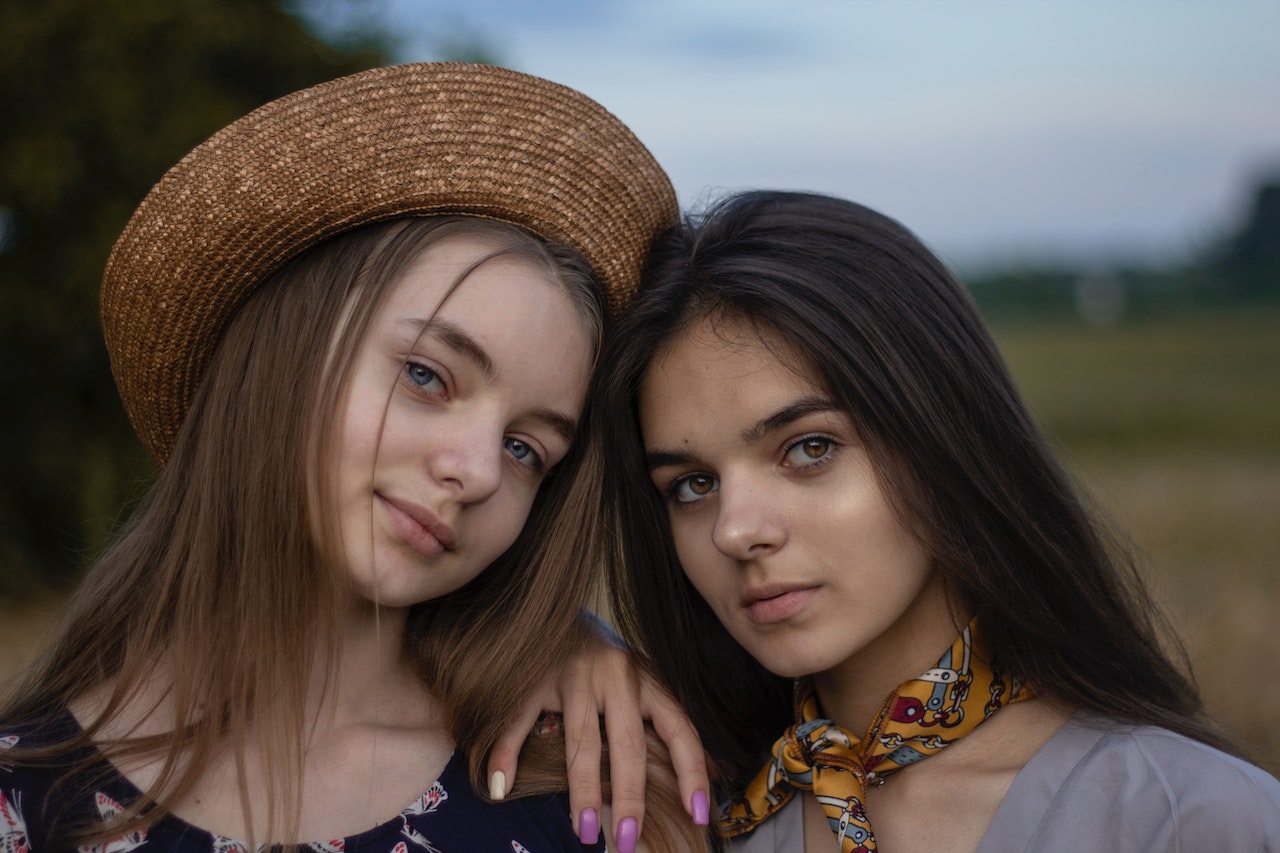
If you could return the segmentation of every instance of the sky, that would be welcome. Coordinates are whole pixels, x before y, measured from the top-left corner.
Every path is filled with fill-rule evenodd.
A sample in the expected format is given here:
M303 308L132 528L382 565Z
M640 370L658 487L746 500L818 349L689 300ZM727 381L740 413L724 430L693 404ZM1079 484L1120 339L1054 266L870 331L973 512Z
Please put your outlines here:
M1202 250L1243 216L1256 181L1280 170L1280 0L381 0L381 14L401 39L398 60L435 60L448 39L471 38L487 46L501 64L577 88L603 104L629 125L670 173L683 207L696 209L727 191L755 187L815 190L858 200L901 220L955 265L969 269L1065 259L1080 263L1175 262Z

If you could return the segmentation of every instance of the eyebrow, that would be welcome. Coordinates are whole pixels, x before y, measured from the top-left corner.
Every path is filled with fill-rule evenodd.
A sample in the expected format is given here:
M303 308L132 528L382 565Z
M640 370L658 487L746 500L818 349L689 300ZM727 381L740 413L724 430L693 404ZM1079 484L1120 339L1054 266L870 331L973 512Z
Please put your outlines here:
M691 454L675 451L654 451L645 453L646 468L650 471L670 465L686 465L693 462L694 458Z
M498 372L492 359L479 342L462 328L446 320L434 318L429 320L419 319L407 319L398 321L397 325L410 327L416 331L418 336L429 335L437 339L457 352L474 365L490 382L498 379Z
M753 443L771 432L812 414L840 410L829 399L813 396L799 399L761 419L741 432L740 437L743 443ZM683 451L659 449L645 454L646 467L650 471L670 465L686 465L694 463L697 459L691 454Z
M459 326L446 320L435 318L430 320L418 319L402 319L396 324L413 329L418 337L429 336L439 340L473 364L489 382L499 379L499 373L491 357L479 342ZM529 412L529 417L545 424L566 441L571 443L577 431L577 422L564 414L548 407L538 407Z
M571 443L576 434L577 422L561 413L546 407L539 407L530 412L531 417L544 423L564 439L567 443Z
M788 425L799 419L817 413L837 411L837 407L828 399L816 396L810 396L798 400L761 419L740 433L740 437L743 443L753 443L773 431Z

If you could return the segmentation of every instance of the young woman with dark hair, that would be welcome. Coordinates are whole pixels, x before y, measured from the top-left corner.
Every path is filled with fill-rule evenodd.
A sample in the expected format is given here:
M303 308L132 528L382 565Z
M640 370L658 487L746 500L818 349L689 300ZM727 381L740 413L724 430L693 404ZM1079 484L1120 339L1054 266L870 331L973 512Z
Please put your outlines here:
M486 781L485 760L523 708L594 630L581 612L598 565L600 449L583 402L608 318L633 287L649 240L676 219L675 194L653 158L618 120L578 92L504 69L445 63L378 69L313 87L262 107L218 133L167 173L142 203L112 252L101 291L104 332L121 396L138 434L162 466L157 483L80 587L48 652L0 709L0 851L252 850L264 844L311 850L552 851L600 848L598 802L569 812L563 739L533 739L513 784ZM649 810L652 846L683 850L702 841L673 791ZM619 814L617 849L634 849L638 821Z
M1209 720L1134 564L1086 508L1027 411L969 296L924 245L895 221L854 203L807 193L751 192L727 200L658 240L639 292L611 344L601 385L602 415L612 435L604 463L607 517L617 535L611 568L617 624L690 714L719 773L720 833L736 851L797 851L854 850L1280 849L1280 782L1241 760Z

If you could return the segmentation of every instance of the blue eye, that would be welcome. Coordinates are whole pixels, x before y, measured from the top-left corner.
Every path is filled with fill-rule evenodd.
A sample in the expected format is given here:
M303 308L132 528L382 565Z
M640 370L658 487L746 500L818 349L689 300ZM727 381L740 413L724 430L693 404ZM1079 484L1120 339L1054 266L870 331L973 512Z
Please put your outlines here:
M679 479L672 483L666 492L667 497L678 504L692 504L717 491L719 486L717 478L704 474L690 474Z
M437 373L425 365L415 362L405 362L405 373L410 382L422 389L431 393L443 393L445 389L443 381Z
M835 448L835 442L830 438L819 435L814 435L801 438L786 449L784 460L793 467L805 467L825 462Z
M531 445L519 439L504 436L503 445L506 451L519 463L535 470L542 470L544 462Z

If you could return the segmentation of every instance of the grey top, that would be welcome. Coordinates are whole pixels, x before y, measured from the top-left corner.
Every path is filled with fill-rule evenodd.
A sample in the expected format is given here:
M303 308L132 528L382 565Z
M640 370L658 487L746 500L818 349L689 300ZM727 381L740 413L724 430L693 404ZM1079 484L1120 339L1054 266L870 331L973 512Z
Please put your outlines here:
M1160 728L1131 726L1081 712L1068 721L1032 758L1017 775L979 845L977 853L1020 851L1077 853L1084 850L1133 851L1262 851L1280 853L1280 781L1258 768L1202 744ZM801 802L796 798L751 834L732 843L732 853L803 853Z

